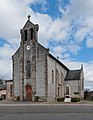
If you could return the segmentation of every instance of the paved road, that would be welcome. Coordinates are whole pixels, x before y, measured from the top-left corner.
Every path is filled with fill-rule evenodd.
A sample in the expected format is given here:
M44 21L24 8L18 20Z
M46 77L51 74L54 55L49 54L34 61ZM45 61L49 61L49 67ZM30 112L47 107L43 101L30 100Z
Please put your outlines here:
M73 120L93 120L93 106L76 105L35 105L37 106L34 105L30 106L18 106L20 107L16 106L0 106L0 120L68 120L66 119Z

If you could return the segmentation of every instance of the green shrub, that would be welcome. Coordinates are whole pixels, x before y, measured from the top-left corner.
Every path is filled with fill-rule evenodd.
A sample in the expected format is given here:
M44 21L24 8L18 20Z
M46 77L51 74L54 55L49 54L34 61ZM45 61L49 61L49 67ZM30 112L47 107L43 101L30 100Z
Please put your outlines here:
M74 92L75 95L79 95L79 92Z
M34 101L38 102L39 98L39 96L35 96L35 97Z
M17 101L20 101L20 96L17 96Z
M71 102L80 102L80 98L71 98Z
M57 102L63 102L64 100L64 98L57 98Z

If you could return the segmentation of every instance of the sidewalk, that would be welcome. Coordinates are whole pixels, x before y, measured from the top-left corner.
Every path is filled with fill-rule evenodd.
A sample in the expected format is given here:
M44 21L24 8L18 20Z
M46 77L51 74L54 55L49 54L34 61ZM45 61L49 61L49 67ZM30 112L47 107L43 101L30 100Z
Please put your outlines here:
M83 106L93 106L93 101L87 101L83 100L79 102L75 103L71 102L70 103L60 102L38 102L24 101L17 101L7 100L4 100L0 101L0 106L51 106L49 105L54 106L58 105L56 106L66 105L71 105L75 106L73 105L80 106L82 105Z

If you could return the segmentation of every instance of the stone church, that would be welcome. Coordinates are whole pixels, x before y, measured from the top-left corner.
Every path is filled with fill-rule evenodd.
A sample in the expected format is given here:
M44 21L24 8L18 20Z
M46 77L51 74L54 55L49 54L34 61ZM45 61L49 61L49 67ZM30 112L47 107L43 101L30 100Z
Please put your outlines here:
M52 55L50 54L49 49L47 49L38 42L38 35L39 25L37 24L33 24L30 20L30 16L28 16L28 19L24 26L20 31L21 35L21 40L20 45L18 49L12 57L13 65L13 99L15 100L19 99L22 100L35 101L37 97L40 101L56 101L58 97L59 98L70 97L76 97L77 94L79 96L77 97L83 98L84 94L84 80L83 67L81 64L81 68L77 70L71 70L67 67L60 61Z

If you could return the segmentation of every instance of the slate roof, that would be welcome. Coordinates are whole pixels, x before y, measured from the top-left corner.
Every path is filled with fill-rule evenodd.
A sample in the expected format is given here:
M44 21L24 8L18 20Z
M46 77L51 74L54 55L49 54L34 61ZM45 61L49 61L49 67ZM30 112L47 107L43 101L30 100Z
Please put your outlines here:
M7 80L4 82L13 82L12 78L11 80Z
M0 84L0 90L6 90L6 85Z
M0 79L0 84L3 84L3 80Z
M6 90L6 85L5 85L3 80L0 79L0 90Z
M67 73L66 78L65 76L65 81L72 80L80 80L80 77L81 69L77 70L69 70Z

